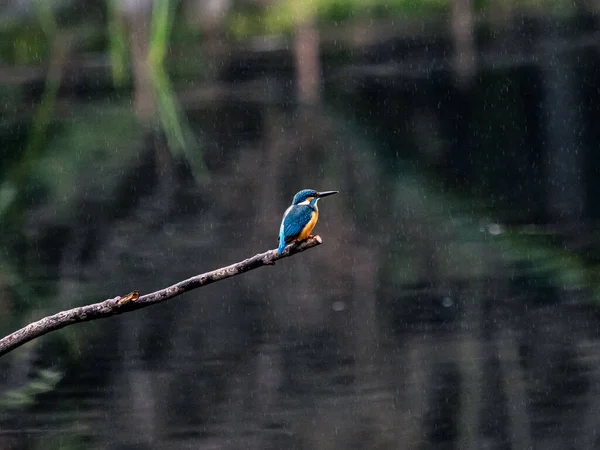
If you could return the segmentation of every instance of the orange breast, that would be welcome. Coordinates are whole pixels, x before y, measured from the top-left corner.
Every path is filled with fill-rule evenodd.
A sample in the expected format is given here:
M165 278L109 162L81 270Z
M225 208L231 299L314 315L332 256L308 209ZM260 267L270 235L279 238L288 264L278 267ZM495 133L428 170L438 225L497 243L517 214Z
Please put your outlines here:
M318 218L318 210L312 212L311 219L296 239L298 241L306 240L315 226L317 222Z

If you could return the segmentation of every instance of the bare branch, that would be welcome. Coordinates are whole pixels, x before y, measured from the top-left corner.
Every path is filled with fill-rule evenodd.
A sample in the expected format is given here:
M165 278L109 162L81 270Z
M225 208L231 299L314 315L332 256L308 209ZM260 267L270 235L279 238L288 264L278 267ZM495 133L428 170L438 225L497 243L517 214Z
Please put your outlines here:
M267 265L273 265L278 260L298 253L321 244L323 240L318 236L314 236L300 243L287 246L281 254L277 254L276 249L261 253L237 263L186 279L166 288L141 296L136 290L123 297L119 296L105 300L101 302L71 309L43 318L24 327L1 339L0 340L0 356L5 354L33 339L53 331L76 323L89 321L108 317L144 308L167 300L194 289Z

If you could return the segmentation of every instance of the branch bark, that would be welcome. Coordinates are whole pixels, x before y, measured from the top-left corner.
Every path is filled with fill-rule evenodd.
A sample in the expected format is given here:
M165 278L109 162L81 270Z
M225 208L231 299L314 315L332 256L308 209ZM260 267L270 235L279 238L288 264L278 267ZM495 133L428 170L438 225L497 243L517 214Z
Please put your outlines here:
M239 262L212 271L197 275L160 290L141 296L136 290L125 296L119 296L97 303L66 310L31 323L5 337L0 340L0 356L1 356L38 337L73 324L110 317L116 315L141 309L167 300L197 288L268 265L273 265L278 260L304 251L321 244L323 240L318 236L314 236L298 244L288 245L281 254L277 254L276 250L270 250Z

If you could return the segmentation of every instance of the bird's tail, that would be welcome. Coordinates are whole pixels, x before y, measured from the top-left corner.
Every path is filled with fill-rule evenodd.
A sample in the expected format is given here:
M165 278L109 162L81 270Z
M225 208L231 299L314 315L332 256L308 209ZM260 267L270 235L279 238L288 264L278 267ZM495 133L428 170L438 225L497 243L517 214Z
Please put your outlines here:
M279 242L279 246L277 252L279 254L281 254L283 250L284 249L286 244L285 243L285 239L282 237L280 237Z

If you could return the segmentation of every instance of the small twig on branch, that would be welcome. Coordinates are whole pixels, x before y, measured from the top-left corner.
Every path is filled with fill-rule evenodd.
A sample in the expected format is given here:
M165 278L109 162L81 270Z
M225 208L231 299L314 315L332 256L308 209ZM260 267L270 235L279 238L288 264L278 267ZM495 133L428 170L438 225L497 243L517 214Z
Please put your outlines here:
M323 240L318 236L314 236L300 243L287 246L281 254L277 254L277 250L270 250L237 263L186 279L166 288L141 296L136 290L122 297L118 296L94 304L78 307L45 317L18 330L0 340L0 356L5 354L33 339L53 331L76 323L89 321L108 317L144 308L167 300L197 288L267 265L272 265L278 260L298 253L321 244Z

